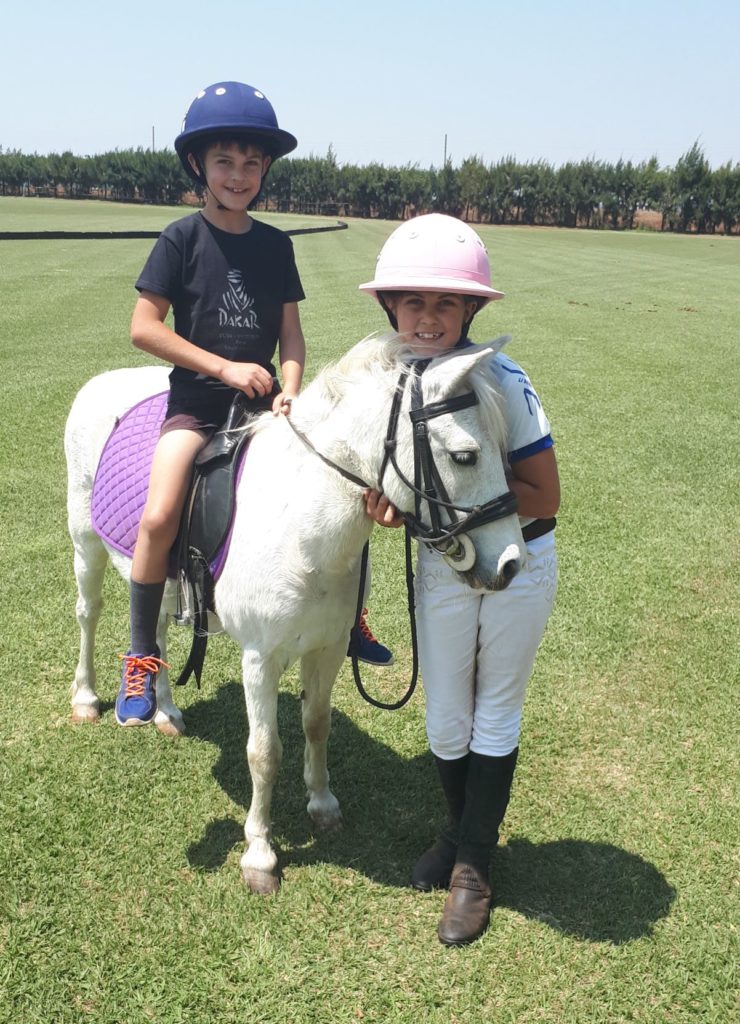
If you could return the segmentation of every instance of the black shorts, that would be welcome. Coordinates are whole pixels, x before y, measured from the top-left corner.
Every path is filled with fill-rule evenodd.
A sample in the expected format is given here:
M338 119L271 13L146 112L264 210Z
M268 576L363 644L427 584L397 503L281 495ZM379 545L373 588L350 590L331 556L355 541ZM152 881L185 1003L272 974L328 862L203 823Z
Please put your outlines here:
M206 440L226 421L230 407L238 391L230 388L216 389L203 389L187 391L179 389L175 391L171 389L164 421L161 428L160 435L179 429L185 429L197 432ZM274 379L272 392L268 395L257 397L253 399L246 398L246 411L257 413L271 410L274 397L281 392L278 381Z

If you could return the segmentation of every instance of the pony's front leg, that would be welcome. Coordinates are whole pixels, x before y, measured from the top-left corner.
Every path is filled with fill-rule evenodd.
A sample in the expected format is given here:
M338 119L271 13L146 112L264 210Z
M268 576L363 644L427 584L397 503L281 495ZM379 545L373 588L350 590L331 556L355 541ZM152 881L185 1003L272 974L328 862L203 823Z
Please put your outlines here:
M347 641L343 638L338 645L311 652L303 657L301 666L302 696L302 716L305 739L304 768L304 778L309 798L307 809L314 824L321 829L337 828L341 823L341 811L338 801L329 788L329 773L327 767L327 744L331 726L331 694L334 683L346 653Z
M158 730L165 735L176 737L186 732L182 712L174 702L167 668L162 668L157 675L156 684L157 710L154 721ZM167 635L169 615L174 609L174 592L168 584L158 622L157 629L157 641L162 661L167 662Z
M264 895L276 892L280 885L280 874L276 854L271 843L271 805L273 789L282 759L282 749L277 726L277 703L279 670L253 651L244 651L242 658L243 681L249 728L247 752L252 785L252 798L245 826L245 836L248 847L241 859L242 877L252 892Z
M94 663L95 636L102 607L102 594L103 580L108 559L107 552L97 535L88 530L73 537L75 550L74 559L74 568L78 591L76 615L80 630L80 653L71 690L72 721L78 723L99 721L100 715L99 699L96 690L96 675Z

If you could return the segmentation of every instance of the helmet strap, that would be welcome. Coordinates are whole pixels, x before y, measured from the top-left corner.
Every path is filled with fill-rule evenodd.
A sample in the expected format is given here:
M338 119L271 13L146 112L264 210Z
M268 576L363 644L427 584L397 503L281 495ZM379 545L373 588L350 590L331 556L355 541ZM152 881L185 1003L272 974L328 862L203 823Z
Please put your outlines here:
M196 167L196 171L199 181L204 188L208 190L216 202L218 210L222 210L226 208L220 203L211 189L208 183L203 162L199 154L191 151L190 155L195 163Z
M467 320L464 320L461 333L461 340L465 340L468 336L470 327L476 315L485 303L482 303L483 300L477 299L474 310L470 315Z
M382 293L378 292L377 298L379 303L385 312L392 327L396 332L398 329L398 323L395 315L387 304Z
M258 192L248 205L248 209L251 210L262 196L262 191L268 174L273 162L271 157L270 163L262 176L261 181L260 188Z
M477 305L476 308L470 316L466 319L463 322L461 333L460 340L464 340L468 337L468 333L473 320L478 310Z

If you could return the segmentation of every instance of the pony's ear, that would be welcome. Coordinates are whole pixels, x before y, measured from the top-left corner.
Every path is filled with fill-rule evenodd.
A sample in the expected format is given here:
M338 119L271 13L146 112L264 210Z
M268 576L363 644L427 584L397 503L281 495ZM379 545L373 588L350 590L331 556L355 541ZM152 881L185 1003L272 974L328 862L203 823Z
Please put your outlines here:
M512 339L512 335L508 334L505 334L475 347L488 349L493 356L504 348Z
M455 352L433 360L425 374L425 377L433 377L435 383L445 394L454 391L478 364L495 356L511 339L511 335L503 335L491 341L459 350Z

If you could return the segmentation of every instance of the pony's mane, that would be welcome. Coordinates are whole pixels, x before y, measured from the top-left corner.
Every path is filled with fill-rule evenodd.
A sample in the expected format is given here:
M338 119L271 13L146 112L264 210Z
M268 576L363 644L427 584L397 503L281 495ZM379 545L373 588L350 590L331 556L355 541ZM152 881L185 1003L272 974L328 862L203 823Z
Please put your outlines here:
M308 430L326 419L343 397L349 385L359 377L372 377L391 393L398 379L398 367L401 360L413 354L408 346L395 332L371 333L356 344L336 361L326 365L296 399L295 408L291 415L302 430ZM275 417L270 413L265 413L252 420L245 429L251 436L275 424Z
M408 347L398 335L386 332L380 334L376 333L369 335L354 346L337 361L326 366L318 375L314 384L329 398L335 401L342 397L347 385L359 376L365 377L369 375L374 379L387 382L391 388L395 385L394 371L398 368L399 362L408 352Z
M307 429L325 419L342 399L349 386L359 378L366 380L370 378L380 388L392 393L397 381L399 363L409 351L408 347L399 336L387 332L382 334L371 334L356 344L336 361L325 366L299 396L295 411L303 427Z
M297 399L294 414L296 425L300 424L302 430L307 430L323 421L341 401L348 387L360 377L373 379L377 386L391 394L397 385L400 364L420 358L402 337L392 332L370 334L356 344L337 360L325 366ZM503 402L489 360L484 360L471 370L467 380L478 398L480 412L489 435L496 439L504 453L506 449L507 429L502 407ZM276 421L270 412L254 420L246 430L255 434ZM455 359L469 349L439 357L439 359Z

